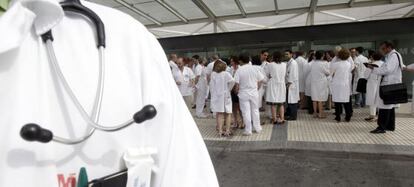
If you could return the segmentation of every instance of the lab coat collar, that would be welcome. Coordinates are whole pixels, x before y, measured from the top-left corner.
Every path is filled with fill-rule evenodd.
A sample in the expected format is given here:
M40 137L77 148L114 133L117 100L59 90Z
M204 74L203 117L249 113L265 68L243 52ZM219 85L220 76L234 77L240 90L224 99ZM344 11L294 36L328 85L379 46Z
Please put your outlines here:
M64 15L63 10L59 4L59 1L55 0L15 0L11 2L8 10L0 18L0 36L7 36L6 42L0 42L0 53L10 50L19 46L30 32L33 27L35 32L38 35L44 34L46 32L51 29L60 22Z

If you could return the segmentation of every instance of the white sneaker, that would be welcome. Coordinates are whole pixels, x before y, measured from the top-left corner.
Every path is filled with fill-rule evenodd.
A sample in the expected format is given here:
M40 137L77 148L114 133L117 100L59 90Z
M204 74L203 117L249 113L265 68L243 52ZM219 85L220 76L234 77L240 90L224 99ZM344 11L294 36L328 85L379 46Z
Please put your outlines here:
M255 130L254 132L258 134L262 132L262 130Z
M243 132L242 135L245 136L251 136L253 134L250 132Z

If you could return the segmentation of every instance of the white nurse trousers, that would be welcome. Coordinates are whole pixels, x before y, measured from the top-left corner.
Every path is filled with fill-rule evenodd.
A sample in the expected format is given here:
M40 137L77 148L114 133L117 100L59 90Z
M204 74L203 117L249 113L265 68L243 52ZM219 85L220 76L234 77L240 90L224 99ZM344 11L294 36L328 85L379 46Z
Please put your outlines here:
M245 98L239 98L239 102L240 108L245 126L245 132L248 133L252 133L252 127L253 125L255 132L259 132L263 129L260 125L260 117L258 100L257 96L255 97L249 96L251 97Z

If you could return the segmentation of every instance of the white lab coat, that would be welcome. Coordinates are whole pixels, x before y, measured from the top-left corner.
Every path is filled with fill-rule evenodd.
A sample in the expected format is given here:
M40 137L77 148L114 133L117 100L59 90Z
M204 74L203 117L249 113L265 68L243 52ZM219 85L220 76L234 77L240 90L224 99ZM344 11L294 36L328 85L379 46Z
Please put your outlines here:
M299 88L299 92L304 93L305 91L306 78L305 75L305 67L308 63L306 59L304 57L300 56L295 59L296 63L297 61L298 66Z
M291 85L289 87L287 99L287 102L290 104L296 104L300 100L299 87L299 78L298 65L296 61L292 58L287 63L286 82L287 83L291 83Z
M259 101L258 99L259 108L263 107L262 106L262 100L266 92L266 87L267 81L266 77L265 68L269 62L265 61L259 66L255 66L257 65L253 66L256 67L262 74L264 78L265 76L265 80L262 83L259 89Z
M311 86L312 82L310 78L310 74L312 63L315 61L311 60L313 61L307 63L304 67L304 75L306 80L305 81L305 95L310 97L311 95Z
M331 88L332 98L333 102L343 103L347 103L350 101L351 91L350 89L351 85L349 81L349 76L351 76L352 68L351 64L346 61L338 61L332 64L331 65L331 73L332 79L330 87Z
M379 85L381 80L381 76L375 75L377 74L372 73L372 70L368 68L366 68L365 72L364 77L367 77L366 102L367 105L370 106L375 106L377 102L377 93L379 90ZM376 61L372 63L375 64L381 67L384 62L382 61Z
M369 62L368 58L367 58L361 54L354 59L355 68L355 75L353 85L353 94L359 93L356 91L358 82L361 79L366 79L365 75L366 66L363 64Z
M214 112L219 112L232 113L232 108L231 91L235 83L234 79L233 78L230 73L224 71L219 73L213 72L211 75L210 87L211 93L211 110Z
M285 81L286 71L286 63L280 63L278 64L274 62L272 62L267 65L265 69L266 74L268 78L268 82L266 92L266 102L275 103L285 103L286 101L286 85Z
M104 22L107 37L105 90L99 122L107 127L131 119L132 115L147 104L153 104L157 110L157 117L142 124L134 124L125 129L112 133L97 131L84 143L72 146L52 142L47 144L24 141L18 134L24 124L31 122L40 124L45 128L51 129L56 135L66 137L78 137L84 134L87 127L70 100L52 73L45 47L39 35L53 28L55 50L59 63L66 78L80 102L87 112L91 111L97 85L99 60L95 42L96 37L89 21L72 14L63 17L63 12L56 0L32 0L28 2L16 0L0 19L0 35L5 36L0 43L0 123L2 128L0 132L0 186L35 186L50 187L59 186L59 176L63 177L61 181L67 184L67 177L78 175L80 167L86 168L90 180L123 170L122 154L129 148L152 147L158 149L158 154L154 155L155 164L158 169L152 179L152 186L218 186L216 175L204 142L174 82L164 52L154 36L141 24L131 17L113 9L84 1L82 3L97 13Z
M185 66L184 65L182 72L180 69L177 71L173 72L175 81L180 83L179 85L177 84L178 87L182 96L192 96L193 92L193 88L192 81L193 81L195 77L191 69Z
M199 79L196 85L197 92L196 99L196 115L201 116L203 112L205 103L205 100L208 95L208 86L206 74L206 67L199 65L200 67L200 71L199 69L200 73L201 71Z
M352 69L353 71L356 67L353 59L351 58L353 57L349 57L347 60L349 64L350 62ZM330 67L332 67L333 64L339 61L342 61L336 56L335 56L330 63ZM352 76L353 78L353 72L350 72L351 76L350 74L349 79L350 85L351 85L353 84L352 79L353 81ZM353 91L352 85L350 88L351 94Z
M328 62L320 60L316 60L312 63L310 72L311 86L311 93L312 101L327 101L329 92L328 83L328 76L330 75L329 66Z
M380 84L381 86L383 85L387 85L401 83L402 81L402 74L401 67L404 67L403 60L401 56L396 50L393 50L385 56L385 60L382 66L378 68L374 68L372 72L373 73L382 77L383 76L382 80ZM383 109L391 109L400 106L397 104L385 105L382 100L379 96L379 91L377 94L377 99L378 103L377 104L378 108ZM400 58L400 62L398 59L397 54Z
M169 63L170 68L173 74L177 71L179 70L177 64L173 61L170 60Z

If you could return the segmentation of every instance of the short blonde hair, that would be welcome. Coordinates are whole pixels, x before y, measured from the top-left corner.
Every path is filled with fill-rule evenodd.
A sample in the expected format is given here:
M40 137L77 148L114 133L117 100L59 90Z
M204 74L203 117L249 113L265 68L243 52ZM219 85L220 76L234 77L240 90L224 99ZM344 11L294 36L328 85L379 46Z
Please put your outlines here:
M219 59L220 60L217 60L214 62L213 71L217 73L219 73L226 70L227 68L227 64L223 61Z
M338 55L337 55L339 59L343 60L347 60L350 56L350 51L347 49L341 49L338 53Z

